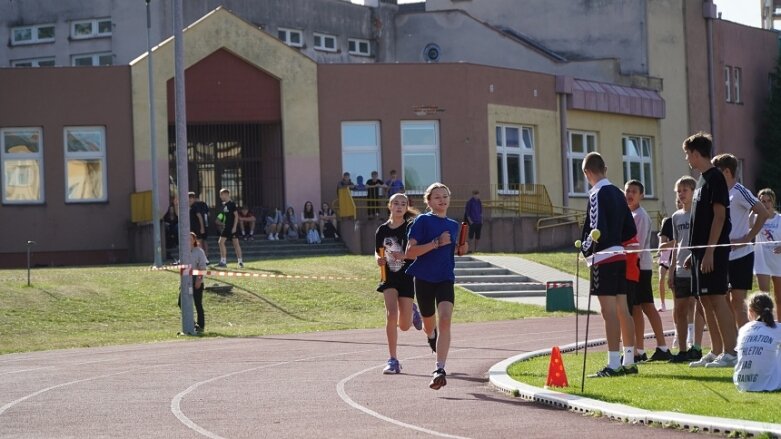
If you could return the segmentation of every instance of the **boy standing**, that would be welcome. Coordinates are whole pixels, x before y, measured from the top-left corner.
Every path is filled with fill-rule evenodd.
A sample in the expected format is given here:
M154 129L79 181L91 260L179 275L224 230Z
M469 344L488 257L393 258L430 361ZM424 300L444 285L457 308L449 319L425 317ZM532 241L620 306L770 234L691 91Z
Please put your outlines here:
M371 217L380 217L380 212L379 208L380 204L380 189L384 187L384 182L379 178L377 170L371 173L371 178L366 182L368 209L368 215Z
M219 193L222 204L221 215L222 213L224 227L220 234L218 242L220 254L220 261L217 267L227 267L227 251L225 242L229 239L232 241L234 249L236 253L239 268L244 268L241 250L237 234L237 230L239 219L237 213L236 204L230 199L230 191L224 187Z
M672 356L666 345L661 319L654 303L652 283L652 259L649 251L640 251L639 256L639 278L638 283L628 282L628 288L634 288L634 294L631 300L631 311L635 328L635 361L669 361ZM637 238L640 250L646 250L650 248L651 229L651 222L650 217L640 203L644 196L644 186L640 181L632 179L625 184L625 198L632 215L637 231ZM644 351L644 322L643 313L647 316L654 332L658 344L654 353L649 360Z
M729 282L730 288L727 296L737 327L741 327L748 322L746 304L746 292L753 287L753 276L754 258L753 245L749 245L759 232L769 215L766 209L752 193L740 183L736 181L736 174L738 162L735 156L731 154L719 154L711 160L712 164L722 172L726 181L729 191L730 220L732 227L729 235L730 241L733 245L729 255ZM750 226L749 217L752 212L757 215L754 224Z
M390 170L390 178L385 184L386 188L386 194L389 198L396 193L404 193L405 191L404 185L402 181L397 178L397 174L396 170Z
M481 237L482 221L482 204L480 199L478 190L474 190L472 193L472 197L467 201L465 208L465 213L464 217L469 226L468 238L473 240L472 249L472 253L477 251L479 241Z
M707 248L693 248L687 264L692 269L692 289L699 298L703 306L712 344L711 352L689 366L724 367L734 367L736 363L736 328L730 307L726 299L728 287L729 255L729 247L715 245L728 245L731 227L729 208L729 193L724 175L711 163L712 144L711 135L701 132L687 138L682 145L687 162L692 169L698 170L701 174L693 197L692 216L690 224L690 243L692 247L707 246Z
M626 291L626 257L622 243L631 240L636 234L636 228L625 199L620 189L610 183L606 176L607 169L603 159L599 153L593 152L586 155L582 165L582 170L587 180L593 187L589 190L588 213L583 229L581 250L586 257L590 266L591 288L590 294L598 297L603 316L608 344L608 363L606 367L589 377L612 377L638 373L637 367L634 363L634 326L628 307ZM619 346L622 337L624 341L624 355L621 361ZM597 228L602 235L597 239L592 239L591 232Z

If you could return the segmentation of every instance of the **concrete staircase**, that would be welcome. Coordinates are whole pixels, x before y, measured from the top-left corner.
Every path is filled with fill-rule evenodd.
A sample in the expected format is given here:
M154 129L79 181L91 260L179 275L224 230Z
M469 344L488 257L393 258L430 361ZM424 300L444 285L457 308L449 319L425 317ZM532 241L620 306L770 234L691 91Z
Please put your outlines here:
M488 297L495 298L518 297L544 297L546 293L545 284L503 268L495 266L488 262L481 261L468 256L456 257L456 266L455 270L456 284L475 293Z
M251 241L240 240L244 261L266 259L313 256L344 255L349 254L348 250L343 242L332 239L325 239L319 244L307 244L305 239L280 240L269 241L263 234ZM210 262L219 262L219 250L216 237L210 237L208 241L209 251L207 256ZM235 261L235 254L231 242L226 242L228 261Z

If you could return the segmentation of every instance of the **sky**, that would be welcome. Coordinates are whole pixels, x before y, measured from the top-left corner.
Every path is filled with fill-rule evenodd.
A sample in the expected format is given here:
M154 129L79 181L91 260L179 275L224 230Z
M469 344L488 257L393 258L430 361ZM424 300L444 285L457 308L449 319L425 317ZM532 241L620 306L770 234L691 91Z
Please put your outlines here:
M722 13L722 19L756 27L761 27L761 17L760 0L715 0L718 11ZM398 4L419 2L421 0L398 0ZM363 4L363 0L350 0L354 3Z

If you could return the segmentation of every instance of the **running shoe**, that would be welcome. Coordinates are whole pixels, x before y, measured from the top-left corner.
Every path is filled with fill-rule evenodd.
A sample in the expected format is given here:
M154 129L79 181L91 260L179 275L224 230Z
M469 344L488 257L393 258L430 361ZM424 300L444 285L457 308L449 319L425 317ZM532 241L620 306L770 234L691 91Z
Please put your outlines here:
M635 354L634 357L634 363L639 363L648 361L648 358L645 352L642 354ZM619 359L619 362L623 365L623 361L624 355L622 354Z
M693 359L695 359L691 357L690 351L680 351L676 354L672 355L668 362L671 363L685 363L689 362Z
M435 327L434 333L434 337L432 338L428 338L428 343L434 353L436 353L436 348L438 336L437 330Z
M636 364L631 364L633 365L625 366L623 366L619 369L624 373L622 374L627 375L638 374L639 372L638 368Z
M398 360L392 357L387 360L387 363L383 370L383 374L399 374L401 370L401 368L400 364Z
M224 262L219 262L216 266L220 268L226 268L227 266L228 265Z
M244 268L244 264L243 262L239 262L238 265L238 267L243 269Z
M701 348L695 347L691 347L689 350L689 355L692 360L699 360L703 357L702 350Z
M438 390L443 387L447 384L446 377L446 372L442 367L433 372L433 377L429 385L430 389Z
M422 317L416 304L414 303L413 302L412 309L412 323L416 330L421 330L422 328Z
M699 360L689 363L689 367L705 367L705 365L715 360L716 360L717 357L713 352L709 352L709 353L701 357Z
M737 359L735 355L727 354L728 353L723 353L714 360L710 362L705 365L706 368L732 368L737 364Z
M658 346L655 350L654 354L650 357L649 362L660 361L668 361L672 359L672 355L670 351L669 350L665 351L662 351Z
M591 374L586 377L591 378L596 378L613 377L626 375L624 369L621 365L618 369L613 369L607 366L601 370L595 373L596 374ZM636 370L636 366L635 367Z

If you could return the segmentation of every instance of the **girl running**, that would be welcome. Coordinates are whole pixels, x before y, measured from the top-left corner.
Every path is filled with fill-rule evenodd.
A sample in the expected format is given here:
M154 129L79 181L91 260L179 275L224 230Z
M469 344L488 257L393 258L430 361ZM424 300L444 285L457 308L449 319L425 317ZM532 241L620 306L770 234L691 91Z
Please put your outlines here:
M398 374L401 370L397 355L397 327L403 331L409 330L411 322L419 331L422 327L422 320L414 301L414 287L412 277L404 273L411 261L405 259L405 252L409 223L415 213L408 208L408 200L406 195L398 193L389 198L388 206L390 213L390 219L378 227L375 234L376 241L375 252L375 258L383 273L382 280L377 289L384 297L386 312L386 332L390 357L383 371L384 374Z
M406 272L414 277L415 291L423 320L423 327L428 337L429 344L437 356L436 369L429 387L436 390L446 385L445 365L451 341L451 322L454 304L454 270L455 266L454 253L465 254L468 249L467 242L456 250L454 241L458 236L460 224L454 220L447 218L447 211L450 200L450 191L446 185L437 182L429 186L423 196L430 212L418 216L410 227L406 257L414 260ZM439 318L438 325L435 313Z

